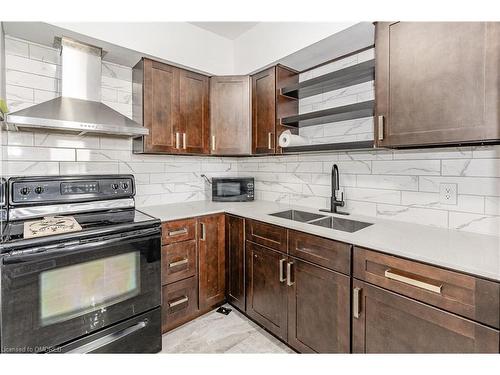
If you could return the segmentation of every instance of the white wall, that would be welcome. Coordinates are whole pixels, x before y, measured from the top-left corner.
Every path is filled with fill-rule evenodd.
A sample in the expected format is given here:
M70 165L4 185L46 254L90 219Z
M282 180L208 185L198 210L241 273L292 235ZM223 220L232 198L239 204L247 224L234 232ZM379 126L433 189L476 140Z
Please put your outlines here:
M234 69L232 41L185 22L149 22L145 23L135 22L58 22L53 25L111 43L195 69L217 75L232 74Z
M110 22L104 23L89 22L85 23L59 22L52 25L85 35L173 62L216 75L248 74L349 27L355 24L354 22L261 22L233 41L185 22L139 23Z
M330 22L326 23L314 22L261 22L234 40L234 70L235 74L247 74L261 68L297 51L351 26L355 24L354 22Z

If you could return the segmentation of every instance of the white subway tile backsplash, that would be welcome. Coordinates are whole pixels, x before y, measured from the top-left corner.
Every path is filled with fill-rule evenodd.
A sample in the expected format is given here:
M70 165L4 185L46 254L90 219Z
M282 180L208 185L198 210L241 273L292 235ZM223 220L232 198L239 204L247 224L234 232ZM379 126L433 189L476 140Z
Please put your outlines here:
M43 46L35 44L29 44L29 58L34 60L38 60L44 62L60 65L60 52L56 49Z
M34 101L34 90L31 88L10 85L6 85L6 93L9 100L26 102L30 102L33 103Z
M468 159L464 160L442 160L442 175L459 176L486 177L500 177L500 159Z
M27 42L6 36L5 39L5 51L6 55L13 55L20 56L29 57L29 45Z
M87 135L69 134L53 133L49 133L35 132L34 135L34 145L44 147L72 148L79 149L92 149L99 148L99 139L97 136Z
M377 217L385 219L409 222L440 227L448 228L448 212L444 210L439 210L419 208L397 205L393 205L377 204Z
M401 204L401 192L396 190L385 190L375 189L361 188L345 187L345 198L347 199L368 202L380 203L395 204Z
M26 87L44 90L51 91L58 91L58 80L54 78L49 77L25 72L8 69L6 69L6 82L11 85L21 86Z
M61 79L61 73L60 66L53 64L13 55L6 55L6 69L18 71L54 78Z
M12 160L41 161L75 161L75 150L71 149L57 148L33 147L9 146L4 146L3 148L4 160L14 161Z
M358 175L356 183L358 187L371 188L381 189L406 190L414 191L418 190L418 176L377 175Z
M49 162L27 161L4 161L2 166L4 176L23 176L42 175L40 176L49 175L58 175L60 171L59 170L59 162Z
M462 230L498 236L500 232L500 216L488 216L476 214L457 212L449 212L449 227L452 229Z
M84 162L86 163L78 162L60 162L60 172L62 175L69 174L111 174L124 173L120 171L118 162ZM131 172L124 172L129 173Z
M440 175L440 160L394 160L390 161L372 161L373 174L409 175Z
M414 192L402 191L402 199L401 203L406 206L414 206L432 208L452 211L456 211L476 213L484 213L484 197L468 195L457 195L457 204L442 204L440 201L440 193L422 192Z

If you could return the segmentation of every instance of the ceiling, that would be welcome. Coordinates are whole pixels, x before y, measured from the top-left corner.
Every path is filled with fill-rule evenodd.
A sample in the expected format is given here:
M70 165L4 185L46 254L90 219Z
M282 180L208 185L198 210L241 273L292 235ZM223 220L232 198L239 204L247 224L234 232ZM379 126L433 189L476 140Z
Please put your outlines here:
M244 33L258 24L258 22L190 22L191 24L231 40L235 39Z

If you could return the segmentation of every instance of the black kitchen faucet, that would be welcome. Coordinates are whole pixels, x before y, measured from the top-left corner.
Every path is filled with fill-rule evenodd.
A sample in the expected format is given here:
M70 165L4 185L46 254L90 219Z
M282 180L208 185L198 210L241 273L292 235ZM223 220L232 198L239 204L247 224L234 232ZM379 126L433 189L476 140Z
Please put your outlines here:
M331 181L332 195L330 199L330 209L321 209L320 211L346 215L350 214L346 212L337 211L337 207L345 207L344 194L340 189L339 180L339 175L338 166L335 164L333 164L331 174ZM338 197L340 193L340 198Z

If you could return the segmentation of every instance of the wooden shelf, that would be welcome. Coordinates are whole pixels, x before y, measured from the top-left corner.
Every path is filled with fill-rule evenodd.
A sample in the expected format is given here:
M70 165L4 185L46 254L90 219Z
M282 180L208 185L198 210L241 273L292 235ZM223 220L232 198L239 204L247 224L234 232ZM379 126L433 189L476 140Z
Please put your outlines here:
M281 119L281 124L290 127L303 127L349 120L360 118L373 116L374 106L374 100L359 103L312 112L286 117Z
M334 90L374 80L374 74L375 60L370 60L365 62L336 71L305 81L286 87L281 89L281 95L294 98L299 99Z
M290 147L282 148L283 153L288 154L288 153L307 152L330 151L349 150L353 150L374 149L374 141L357 141L353 142L335 143L309 145Z

